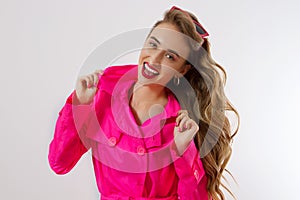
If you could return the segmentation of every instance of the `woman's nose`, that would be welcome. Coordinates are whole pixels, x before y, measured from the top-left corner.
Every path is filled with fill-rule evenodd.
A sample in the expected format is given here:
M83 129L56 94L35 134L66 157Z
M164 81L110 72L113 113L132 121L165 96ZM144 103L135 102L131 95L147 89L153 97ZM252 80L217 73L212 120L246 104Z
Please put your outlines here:
M164 50L157 50L151 54L151 62L154 64L161 64L162 60L164 56L165 52Z

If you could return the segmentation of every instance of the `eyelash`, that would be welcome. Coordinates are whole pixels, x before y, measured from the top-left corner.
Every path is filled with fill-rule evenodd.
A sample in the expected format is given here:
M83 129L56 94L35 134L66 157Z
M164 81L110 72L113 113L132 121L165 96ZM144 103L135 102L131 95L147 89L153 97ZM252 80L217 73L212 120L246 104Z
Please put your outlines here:
M149 44L152 48L153 47L157 48L157 44L153 42L149 42Z
M169 59L173 60L174 61L175 60L174 56L170 55L171 54L166 54L166 56L171 56L169 58L167 57Z

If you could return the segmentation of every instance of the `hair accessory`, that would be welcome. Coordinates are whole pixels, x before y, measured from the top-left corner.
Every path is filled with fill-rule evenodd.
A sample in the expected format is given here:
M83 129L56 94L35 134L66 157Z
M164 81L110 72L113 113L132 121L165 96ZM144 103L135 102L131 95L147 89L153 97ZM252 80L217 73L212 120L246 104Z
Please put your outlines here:
M209 34L200 23L192 19L194 24L195 24L196 30L201 37L204 38L208 37L209 35ZM185 14L189 17L191 16L185 11L175 6L174 6L169 10L171 11L176 10L180 11Z

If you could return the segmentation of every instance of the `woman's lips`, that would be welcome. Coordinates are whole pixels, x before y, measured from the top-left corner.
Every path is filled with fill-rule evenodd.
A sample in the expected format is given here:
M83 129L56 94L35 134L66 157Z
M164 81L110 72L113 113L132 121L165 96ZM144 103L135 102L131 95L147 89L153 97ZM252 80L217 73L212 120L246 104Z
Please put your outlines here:
M144 62L143 65L142 71L142 75L146 78L150 79L155 77L155 76L159 75L159 73L156 69L151 66L150 66L148 62Z

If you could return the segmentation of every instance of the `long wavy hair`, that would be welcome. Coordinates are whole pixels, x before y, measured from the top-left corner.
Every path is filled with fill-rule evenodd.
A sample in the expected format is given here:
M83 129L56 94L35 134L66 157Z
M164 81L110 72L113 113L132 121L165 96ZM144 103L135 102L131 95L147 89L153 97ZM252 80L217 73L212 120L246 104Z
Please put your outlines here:
M197 147L200 152L201 158L207 177L207 190L210 196L214 200L224 200L225 198L220 186L226 190L236 199L233 193L225 186L221 180L223 178L227 181L223 174L224 170L234 179L232 175L226 168L232 152L231 146L233 141L233 137L237 134L240 124L240 118L237 111L225 95L224 89L227 77L225 69L222 66L215 62L211 55L210 48L210 44L207 38L201 38L196 31L195 26L192 20L198 21L195 15L187 11L183 12L178 10L166 11L163 19L155 23L152 30L161 23L170 23L177 26L181 32L200 44L202 48L195 49L191 47L191 52L186 62L192 65L190 70L186 73L182 79L186 79L193 90L195 98L191 98L190 94L187 90L184 84L175 87L184 92L186 97L182 103L188 107L189 114L196 118L199 124L199 129L194 140ZM237 127L235 131L231 131L231 124L226 112L234 112L238 121Z

